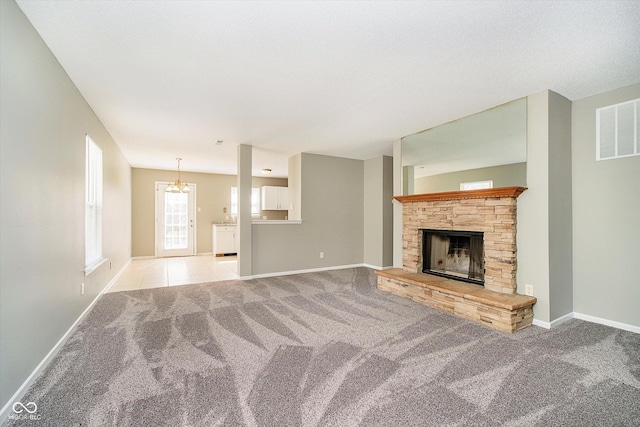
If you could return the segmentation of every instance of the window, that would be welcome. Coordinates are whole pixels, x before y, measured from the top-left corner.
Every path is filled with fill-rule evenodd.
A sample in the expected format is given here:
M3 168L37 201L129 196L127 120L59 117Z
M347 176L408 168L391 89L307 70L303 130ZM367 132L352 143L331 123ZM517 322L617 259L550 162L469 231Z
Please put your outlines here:
M601 160L640 155L640 133L638 129L640 122L640 99L630 101L605 107L596 110L596 160Z
M252 188L251 205L251 212L252 216L256 217L260 216L260 188ZM238 191L237 187L231 187L231 216L238 216Z
M91 271L99 264L102 259L102 151L87 134L86 141L86 171L85 226L85 270Z
M488 189L493 188L493 181L491 180L486 180L488 181L484 181L468 182L460 183L460 190L467 190Z

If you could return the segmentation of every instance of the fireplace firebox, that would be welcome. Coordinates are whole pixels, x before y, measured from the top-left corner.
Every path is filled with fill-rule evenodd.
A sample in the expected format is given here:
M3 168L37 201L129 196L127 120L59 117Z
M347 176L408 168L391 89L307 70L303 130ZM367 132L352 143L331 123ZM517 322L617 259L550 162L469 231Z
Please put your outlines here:
M481 285L484 285L484 266L483 233L472 231L451 231L422 229L423 245L423 272Z

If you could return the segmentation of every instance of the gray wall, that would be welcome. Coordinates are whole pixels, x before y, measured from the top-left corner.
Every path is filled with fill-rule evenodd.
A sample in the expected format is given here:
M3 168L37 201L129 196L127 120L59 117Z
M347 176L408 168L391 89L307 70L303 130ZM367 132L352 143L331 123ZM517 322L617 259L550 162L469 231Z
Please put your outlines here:
M549 214L549 253L550 319L554 320L573 312L573 280L572 257L572 204L571 197L572 191L571 158L571 101L554 92L549 92Z
M393 207L392 203L393 181L393 158L389 156L378 156L364 162L364 263L379 268L393 266Z
M505 165L461 171L418 178L415 179L414 188L414 194L420 194L436 192L459 191L461 182L468 182L492 180L494 188L513 186L521 186L526 187L526 163L518 163L514 164Z
M182 179L197 185L196 203L201 212L196 212L197 253L212 253L212 223L224 221L231 217L230 208L230 188L237 185L237 177L233 175L222 175L214 174L181 172ZM177 172L163 170L132 168L132 256L155 256L155 181L174 181L177 176ZM253 177L253 187L260 187L264 185L287 186L287 178L275 178ZM288 211L261 211L261 217L266 216L270 219L284 219ZM227 208L226 214L222 208Z
M574 310L579 313L616 321L640 327L640 268L638 264L640 257L640 227L639 223L640 201L640 156L601 161L595 161L595 109L605 106L640 98L640 83L576 101L573 104L572 150L573 154L572 170L573 176L573 244Z
M0 183L1 194L0 233L2 237L0 248L0 408L6 403L76 320L130 258L131 214L131 169L119 149L60 65L15 3L7 0L0 2L0 38L2 57L0 64ZM87 132L103 151L104 173L104 223L103 255L110 260L88 276L84 277L84 222L85 136ZM85 294L81 295L80 288L85 282Z
M402 209L402 203L401 203L394 199L393 202L393 260L393 268L402 268L403 264L402 259L402 234L403 230ZM403 195L403 185L402 148L402 139L393 141L393 195Z
M363 216L364 199L363 195L364 161L303 153L301 157L301 194L302 224L268 225L256 224L252 225L252 274L255 275L363 263L363 247L364 243ZM319 257L320 251L325 253L324 260Z
M538 301L534 306L534 316L536 320L548 323L563 315L571 312L571 244L571 232L561 227L571 227L571 207L567 200L571 198L571 184L570 180L571 160L570 156L571 120L570 101L558 94L546 90L527 97L527 190L517 200L517 230L518 270L517 275L518 293L524 293L525 284L532 285Z

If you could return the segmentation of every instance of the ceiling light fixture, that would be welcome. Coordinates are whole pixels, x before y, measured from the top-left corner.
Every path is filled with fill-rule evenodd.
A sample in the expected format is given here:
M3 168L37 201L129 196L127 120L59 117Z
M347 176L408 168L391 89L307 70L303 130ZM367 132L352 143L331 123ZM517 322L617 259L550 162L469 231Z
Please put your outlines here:
M176 158L177 162L177 166L178 178L175 182L170 183L165 190L165 192L178 193L188 193L191 191L186 181L182 181L181 179L180 162L183 158Z
M269 175L272 171L272 170L267 168L263 168L261 171L262 174L265 175Z

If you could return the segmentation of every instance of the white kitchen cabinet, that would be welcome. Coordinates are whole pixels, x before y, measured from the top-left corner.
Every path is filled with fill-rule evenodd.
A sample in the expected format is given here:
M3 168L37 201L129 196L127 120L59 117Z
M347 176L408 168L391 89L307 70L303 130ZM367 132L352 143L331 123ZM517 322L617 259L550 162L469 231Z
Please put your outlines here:
M272 186L262 186L262 193L261 210L288 210L289 206L288 187Z
M226 254L233 254L237 253L237 240L238 236L237 229L237 225L231 224L213 224L213 252L215 256L222 256Z

